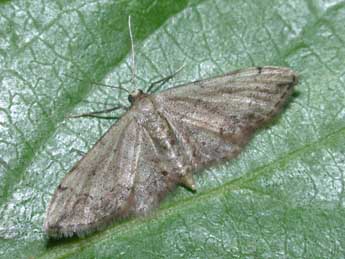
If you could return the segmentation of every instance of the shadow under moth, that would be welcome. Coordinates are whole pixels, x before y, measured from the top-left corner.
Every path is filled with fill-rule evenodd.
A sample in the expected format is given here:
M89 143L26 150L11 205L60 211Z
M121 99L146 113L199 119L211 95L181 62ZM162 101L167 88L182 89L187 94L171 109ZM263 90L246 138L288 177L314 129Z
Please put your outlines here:
M287 67L266 67L247 68L212 78L198 81L175 87L158 93L148 94L138 89L129 95L131 105L129 109L98 141L88 153L75 165L58 186L49 205L44 225L45 231L49 237L59 237L77 235L83 235L98 229L119 218L146 214L157 207L166 194L178 185L184 186L191 190L196 190L193 174L211 165L233 158L240 152L256 130L263 126L282 110L298 81L296 73Z

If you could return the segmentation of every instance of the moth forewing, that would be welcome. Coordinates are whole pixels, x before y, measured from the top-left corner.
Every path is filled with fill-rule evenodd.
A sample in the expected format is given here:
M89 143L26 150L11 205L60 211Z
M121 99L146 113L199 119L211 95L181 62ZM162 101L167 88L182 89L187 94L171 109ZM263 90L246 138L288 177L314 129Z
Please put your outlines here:
M257 128L261 127L279 113L293 91L293 86L297 84L297 75L290 68L274 67L254 67L236 71L212 78L198 81L179 86L151 95L138 91L131 95L131 107L118 122L113 125L84 157L73 168L64 178L56 190L49 206L45 223L45 232L52 237L79 235L94 231L114 220L132 215L141 215L146 214L159 205L164 196L177 185L183 185L191 189L195 189L193 174L211 164L230 159L237 155L249 140Z

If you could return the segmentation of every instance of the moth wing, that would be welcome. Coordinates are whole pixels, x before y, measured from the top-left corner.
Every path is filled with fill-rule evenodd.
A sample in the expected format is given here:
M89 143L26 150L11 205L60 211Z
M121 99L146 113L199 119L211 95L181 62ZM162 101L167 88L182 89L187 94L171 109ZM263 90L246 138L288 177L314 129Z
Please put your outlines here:
M165 182L162 175L158 171L156 163L158 163L155 149L149 136L136 122L132 115L127 113L115 124L103 136L94 146L72 169L64 178L54 194L49 206L44 226L47 234L52 237L80 235L102 227L114 219L121 218L134 214L144 214L159 203L160 197L164 195L170 187Z
M154 95L155 100L161 113L165 116L178 137L180 143L184 146L190 160L196 168L205 166L217 161L229 159L237 155L250 138L255 130L265 124L279 112L293 91L293 87L297 82L297 76L290 68L274 67L266 67L258 68L254 67L236 71L214 78L198 81L170 89Z

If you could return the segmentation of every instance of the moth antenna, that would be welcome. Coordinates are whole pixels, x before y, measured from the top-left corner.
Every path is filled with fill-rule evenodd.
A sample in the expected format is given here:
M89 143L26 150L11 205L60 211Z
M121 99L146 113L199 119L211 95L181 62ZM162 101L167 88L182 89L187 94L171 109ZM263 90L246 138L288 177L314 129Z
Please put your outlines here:
M185 61L184 59L183 63L176 71L173 75L174 76L178 74L182 69L183 71L183 67L184 68L186 64L185 65Z
M131 16L129 16L128 19L129 34L131 43L131 66L132 78L132 82L135 86L136 74L136 69L135 58L134 41L132 32L131 27Z
M172 74L159 80L152 83L151 84L146 91L148 93L150 93L154 89L157 84L158 86L158 88L165 84L167 82L175 76L185 67L185 63L184 62L182 66L181 66Z

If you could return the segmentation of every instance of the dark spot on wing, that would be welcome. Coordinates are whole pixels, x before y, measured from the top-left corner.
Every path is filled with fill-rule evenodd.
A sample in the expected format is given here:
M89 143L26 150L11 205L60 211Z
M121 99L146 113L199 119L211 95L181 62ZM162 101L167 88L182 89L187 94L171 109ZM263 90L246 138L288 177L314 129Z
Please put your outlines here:
M168 139L170 140L170 143L172 146L176 144L176 142L175 138L171 137L173 138Z
M168 172L164 170L160 172L162 175L167 176L168 174Z
M69 187L65 187L60 184L58 187L58 190L63 191L67 190L68 188Z

